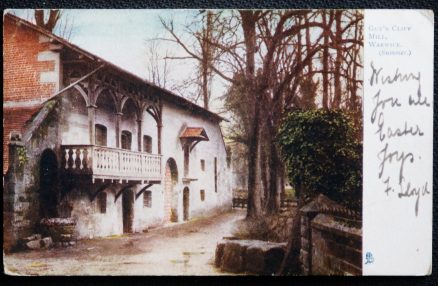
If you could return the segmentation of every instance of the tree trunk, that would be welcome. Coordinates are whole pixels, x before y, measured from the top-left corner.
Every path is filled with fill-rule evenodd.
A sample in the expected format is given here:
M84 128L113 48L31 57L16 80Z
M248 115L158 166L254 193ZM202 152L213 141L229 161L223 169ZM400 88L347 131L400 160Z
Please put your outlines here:
M300 261L301 239L301 217L300 210L304 205L304 200L302 196L302 186L296 186L298 202L295 218L294 216L291 232L288 243L285 255L277 275L300 275L301 273Z
M261 208L261 184L260 144L260 135L259 112L260 108L258 104L255 104L254 116L254 120L252 130L252 135L249 143L248 162L248 197L247 218L257 218L262 215Z
M335 13L336 33L335 31L336 45L336 57L334 67L334 91L333 108L340 108L342 94L341 81L340 79L341 75L342 56L343 50L341 42L342 40L342 30L341 26L342 14L342 10L337 10Z
M203 32L202 50L201 73L201 78L202 94L203 98L204 108L208 110L209 108L209 104L210 96L209 92L210 70L211 72L210 65L212 64L213 48L210 43L212 39L212 34L213 26L212 22L213 16L213 11L207 11L206 22Z
M53 31L61 15L61 13L59 9L51 9L49 13L49 17L46 23L44 20L44 10L40 9L34 9L34 14L36 25L41 27L51 32Z
M324 28L323 45L322 68L323 72L322 74L323 80L323 93L322 104L324 109L328 109L328 92L329 84L328 80L329 62L328 64L329 56L329 51L328 47L329 41L329 27L327 27L327 11L323 11L322 17L323 21Z
M269 195L268 206L267 210L269 214L273 214L278 213L280 209L281 199L281 192L282 188L281 185L283 172L282 163L278 156L278 152L276 146L272 141L271 145L270 176L270 186Z
M311 49L311 40L310 35L309 18L307 14L305 17L305 23L307 27L306 28L306 52L308 55ZM313 75L313 61L310 61L308 65L309 76L312 77Z
M260 104L261 95L258 93L257 84L255 80L255 64L256 42L256 24L259 11L243 10L239 11L242 21L242 28L244 32L244 39L246 51L246 60L245 79L246 91L245 95L247 98L248 102L254 102L253 110L249 113L253 115L248 137L249 141L248 146L248 197L247 218L256 218L261 216L261 175L260 152L261 140L260 131L261 133L260 112L261 107Z
M261 149L261 169L262 185L263 189L262 194L263 194L262 201L262 205L264 209L267 209L267 203L269 199L269 162L270 160L268 155L266 151L266 147L263 145Z

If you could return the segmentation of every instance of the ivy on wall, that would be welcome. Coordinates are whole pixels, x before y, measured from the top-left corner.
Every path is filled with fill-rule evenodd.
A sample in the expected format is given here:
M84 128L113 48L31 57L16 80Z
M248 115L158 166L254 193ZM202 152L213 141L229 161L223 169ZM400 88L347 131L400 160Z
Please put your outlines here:
M291 111L284 117L277 137L283 157L288 169L288 175L291 185L296 189L298 196L302 196L305 201L311 199L319 194L323 194L330 198L351 209L361 211L362 203L362 142L357 139L358 130L351 116L340 110L331 110L317 109L302 111Z

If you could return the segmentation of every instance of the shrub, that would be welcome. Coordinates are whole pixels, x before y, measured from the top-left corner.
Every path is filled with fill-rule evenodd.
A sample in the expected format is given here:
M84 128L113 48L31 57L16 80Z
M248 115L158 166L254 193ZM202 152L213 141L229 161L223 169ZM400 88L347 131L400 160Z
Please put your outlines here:
M362 143L357 139L358 129L349 115L340 110L330 110L316 109L318 110L292 111L286 114L280 127L277 138L283 157L288 169L288 175L291 185L296 189L296 194L306 201L321 193L347 207L361 212L362 202Z

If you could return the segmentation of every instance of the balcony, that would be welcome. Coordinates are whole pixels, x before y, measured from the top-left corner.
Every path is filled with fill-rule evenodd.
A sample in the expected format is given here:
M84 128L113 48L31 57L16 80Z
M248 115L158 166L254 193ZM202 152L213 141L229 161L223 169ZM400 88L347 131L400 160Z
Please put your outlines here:
M122 182L135 181L140 181L140 183L160 183L161 179L161 155L152 154L102 146L88 145L61 145L62 156L61 161L61 169L65 174L72 175L84 175L91 176L93 184L96 179Z

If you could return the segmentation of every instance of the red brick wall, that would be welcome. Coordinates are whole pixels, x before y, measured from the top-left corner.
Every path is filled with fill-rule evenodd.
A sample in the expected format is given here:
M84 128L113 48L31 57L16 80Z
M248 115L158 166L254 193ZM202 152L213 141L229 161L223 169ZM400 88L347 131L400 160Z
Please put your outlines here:
M38 53L48 49L50 43L39 43L39 33L22 25L18 25L13 21L6 17L4 22L3 47L3 54L4 58L3 67L3 87L4 101L25 101L46 98L55 92L55 84L49 83L40 84L40 72L50 71L54 70L54 61L38 61Z
M56 85L52 83L40 83L40 72L53 71L55 67L54 61L38 61L38 53L48 49L49 43L39 43L39 33L29 28L19 24L5 16L3 24L3 97L4 104L3 109L3 174L6 174L8 163L8 146L10 132L14 130L21 131L24 124L39 107L38 104L31 107L22 105L29 101L41 100L48 97L56 91Z
M5 174L8 168L8 157L9 153L8 149L9 137L11 132L14 131L22 132L22 128L27 120L31 118L31 117L40 107L27 107L11 108L3 107L3 118L4 122L3 131L3 174Z

